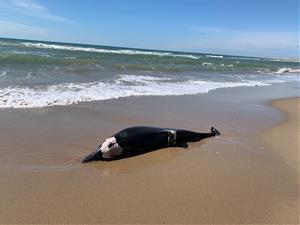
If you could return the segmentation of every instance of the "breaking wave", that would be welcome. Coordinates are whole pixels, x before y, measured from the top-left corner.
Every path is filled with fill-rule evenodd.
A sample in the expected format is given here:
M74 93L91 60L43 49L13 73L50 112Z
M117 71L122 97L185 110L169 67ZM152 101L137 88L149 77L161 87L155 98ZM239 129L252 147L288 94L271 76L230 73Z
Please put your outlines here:
M261 74L278 75L299 75L300 73L300 69L295 69L284 67L282 68L280 68L275 71L271 71L267 69L263 70L258 70L257 72Z
M263 86L271 84L266 82L244 80L239 82L218 82L199 80L190 80L182 82L177 82L170 78L148 76L126 75L120 75L112 82L69 83L57 84L59 85L39 86L33 88L25 87L7 87L0 90L0 108L28 108L76 104L83 102L112 99L124 97L137 96L189 95L205 93L218 88L228 88L244 86Z
M213 58L225 58L223 56L219 55L206 55L206 57Z
M29 47L37 48L54 49L61 50L78 51L93 52L102 53L115 54L136 55L146 55L163 56L176 57L180 57L194 59L199 59L199 57L189 54L176 54L168 52L150 51L135 50L129 49L117 49L119 50L113 49L108 49L89 47L70 46L66 45L49 44L39 43L34 43L26 42L28 43L23 43L24 46Z
M274 74L282 74L297 73L295 74L299 73L298 74L300 73L300 69L296 69L286 68L281 68L277 70Z

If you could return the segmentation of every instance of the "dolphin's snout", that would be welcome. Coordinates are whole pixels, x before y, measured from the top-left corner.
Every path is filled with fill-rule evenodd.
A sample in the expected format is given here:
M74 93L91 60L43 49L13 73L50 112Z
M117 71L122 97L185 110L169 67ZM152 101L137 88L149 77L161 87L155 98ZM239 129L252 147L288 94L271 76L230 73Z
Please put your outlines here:
M91 161L95 160L95 158L96 152L94 152L84 158L82 161L82 163L90 162Z
M84 163L92 161L96 161L102 159L102 153L100 149L100 146L99 146L96 151L92 153L85 157L82 161L82 163Z

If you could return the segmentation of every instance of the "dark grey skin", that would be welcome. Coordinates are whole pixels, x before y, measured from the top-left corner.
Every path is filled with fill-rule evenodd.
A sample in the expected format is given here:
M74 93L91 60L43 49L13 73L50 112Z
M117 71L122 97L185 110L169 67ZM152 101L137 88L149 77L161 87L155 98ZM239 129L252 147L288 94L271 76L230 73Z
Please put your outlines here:
M215 136L220 134L218 130L212 127L211 132L207 133L200 133L192 131L180 129L151 127L142 126L138 127L132 127L122 130L114 135L113 136L116 140L119 146L121 146L123 150L122 154L118 156L113 158L113 160L134 156L138 155L155 150L163 148L172 147L188 147L187 142L196 142L209 137ZM99 149L101 148L101 144L97 149L97 150L89 155L82 161L83 163L92 161L103 160L108 160L103 158L102 153Z

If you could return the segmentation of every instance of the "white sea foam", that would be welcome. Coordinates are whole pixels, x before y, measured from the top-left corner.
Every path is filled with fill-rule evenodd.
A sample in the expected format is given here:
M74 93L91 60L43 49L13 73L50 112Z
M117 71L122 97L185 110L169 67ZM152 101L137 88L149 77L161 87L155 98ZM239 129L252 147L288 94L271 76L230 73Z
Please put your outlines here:
M215 58L225 58L223 56L219 55L206 55L206 57Z
M128 82L136 84L142 83L143 84L151 83L156 82L165 81L169 81L173 79L171 78L163 77L145 76L139 75L141 76L131 75L123 74L125 75L119 75L119 77L115 82L119 84L121 84L123 82Z
M228 56L227 58L231 59L235 59L248 60L253 60L258 61L262 59L260 58L255 57L251 57L237 56Z
M213 64L211 63L206 62L202 63L202 66L211 66Z
M0 77L4 77L7 73L6 71L2 71L1 73L0 71Z
M199 57L189 54L176 54L168 52L148 51L137 50L127 49L120 49L116 50L112 49L105 49L90 47L83 47L67 45L48 44L40 43L33 43L27 42L22 44L28 47L40 48L53 49L61 50L78 51L92 52L103 53L117 54L136 55L150 55L161 56L180 57L194 59L199 59Z
M281 62L295 62L299 63L300 61L299 57L298 59L296 58L266 58L268 59L264 59L268 61Z
M283 68L281 68L277 70L274 74L289 74L291 73L296 74L300 74L300 69Z
M9 87L0 89L0 108L26 108L39 107L76 104L82 102L110 99L133 96L148 96L171 95L187 95L205 93L218 88L227 88L245 86L260 86L269 85L270 83L266 82L252 81L230 82L217 82L198 80L191 80L183 82L176 82L170 78L164 78L148 76L126 75L120 75L114 82L108 83L101 82L85 83L67 83L42 87L31 88L25 87Z
M280 68L276 71L275 72L270 70L270 69L260 70L256 71L261 74L278 75L294 75L292 76L299 75L300 73L300 69L295 69L289 68L283 67L285 68Z

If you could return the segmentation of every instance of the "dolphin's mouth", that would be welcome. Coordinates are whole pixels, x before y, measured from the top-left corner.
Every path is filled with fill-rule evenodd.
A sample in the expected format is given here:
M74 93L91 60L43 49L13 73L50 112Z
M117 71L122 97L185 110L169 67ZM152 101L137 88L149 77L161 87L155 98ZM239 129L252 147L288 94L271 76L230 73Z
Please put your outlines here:
M82 161L82 163L86 163L91 161L95 161L103 159L102 153L100 149L100 146L98 146L97 150L94 152L85 157Z

